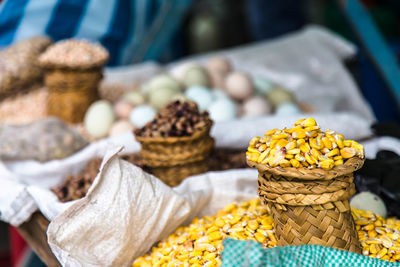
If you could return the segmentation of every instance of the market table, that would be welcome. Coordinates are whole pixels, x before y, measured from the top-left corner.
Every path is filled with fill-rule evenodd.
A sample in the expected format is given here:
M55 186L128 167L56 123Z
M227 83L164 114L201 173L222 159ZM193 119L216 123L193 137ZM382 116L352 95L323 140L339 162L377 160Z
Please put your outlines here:
M39 212L35 212L28 221L17 227L17 230L26 241L33 250L47 266L61 266L57 259L53 254L47 242L47 237L46 233L49 222L43 215L43 214Z

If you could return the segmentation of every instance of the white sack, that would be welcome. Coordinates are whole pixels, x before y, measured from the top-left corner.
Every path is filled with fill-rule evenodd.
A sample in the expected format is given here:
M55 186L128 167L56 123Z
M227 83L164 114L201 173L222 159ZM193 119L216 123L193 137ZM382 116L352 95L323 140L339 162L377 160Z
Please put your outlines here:
M195 216L201 216L214 213L230 203L257 197L257 172L253 170L235 170L224 172L217 172L200 175L187 179L179 186L172 189L153 176L144 172L139 168L125 161L118 159L116 153L121 149L115 149L108 152L103 161L100 173L96 178L86 197L76 201L65 211L55 218L49 226L47 234L49 243L55 255L64 266L129 266L135 258L147 252L155 242L160 240L172 232L186 220L186 224Z

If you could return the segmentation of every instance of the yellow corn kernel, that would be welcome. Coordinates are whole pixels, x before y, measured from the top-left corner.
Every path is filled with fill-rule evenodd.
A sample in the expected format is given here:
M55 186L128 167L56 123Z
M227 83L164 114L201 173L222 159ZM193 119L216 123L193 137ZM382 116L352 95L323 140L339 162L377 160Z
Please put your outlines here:
M294 148L296 149L292 149L285 152L288 154L292 154L293 155L300 154L300 149L298 148Z
M356 149L347 147L345 147L340 150L340 155L345 159L347 159L355 156L356 154Z
M216 226L221 228L222 227L225 225L225 222L222 218L218 218L215 220L215 224Z
M301 166L300 162L299 161L295 159L291 159L290 162L293 167L298 168Z
M254 235L255 238L258 242L263 243L265 240L266 242L266 236L265 236L262 234L258 232Z
M271 149L269 148L267 149L259 155L257 162L260 163L267 157L270 152Z
M301 164L305 167L306 167L310 166L307 161L302 161Z
M278 140L279 139L289 138L288 137L289 135L285 133L280 133L282 134L276 134L272 135L272 139Z
M304 139L299 139L296 141L297 147L299 147L306 142L305 141Z
M279 141L277 143L277 147L281 148L286 146L288 143L289 142L285 139L279 139Z
M296 145L296 141L292 141L288 143L285 147L287 151L291 150L295 148L296 148L297 144Z
M334 161L332 159L328 159L328 160L321 161L320 163L320 167L324 169L329 170L333 168L334 166Z
M313 148L311 150L311 155L316 159L317 159L322 155L317 149Z
M336 148L330 151L330 152L326 154L326 156L331 157L338 155L339 151L340 150Z
M360 144L354 141L353 140L351 147L356 149L359 153L362 158L364 157L364 147Z
M250 153L247 158L251 161L257 162L259 155L260 154L254 153Z
M377 254L377 258L381 258L387 254L388 252L387 247L386 249L385 247L381 249Z
M257 228L258 230L259 224L257 221L258 220L250 220L247 225L248 228L255 231Z
M204 257L205 260L211 261L215 259L216 258L216 254L214 253L210 253L205 256Z
M285 158L290 160L291 159L295 158L294 157L294 155L292 154L285 154Z
M305 162L305 157L299 154L296 154L295 157L295 159L299 161L300 162Z
M279 162L279 166L284 168L285 167L290 167L291 165L290 161L289 161L285 159L284 159Z
M300 147L300 149L303 153L307 153L310 149L310 147L308 143L303 143L305 144L300 145L299 149Z
M338 145L339 148L343 148L344 147L343 138L340 134L336 134L334 137L337 145Z
M249 143L250 146L253 147L259 142L260 138L261 137L255 136L257 137L252 138Z
M260 153L256 148L250 147L248 149L249 152L256 153L260 154Z
M345 147L350 147L352 144L352 140L344 140L343 143Z
M332 159L336 161L338 160L342 160L343 159L342 156L336 156Z
M306 160L309 164L313 165L311 164L316 164L317 161L315 160L313 156L312 156L307 153L306 152L305 157Z
M368 233L368 237L371 238L375 238L377 236L377 232L373 230L369 230Z
M365 226L364 225L363 230L368 230L366 231L370 230L373 230L375 228L374 224L369 224Z
M294 124L295 126L300 125L306 120L304 119L301 119L297 120Z
M306 119L299 124L302 125L304 127L316 126L316 123L315 119L311 118L308 118Z
M329 149L330 151L332 148L332 143L328 137L322 137L322 141L324 145L324 147Z
M258 148L257 150L261 152L265 151L267 149L267 145L265 144L261 144Z
M279 140L275 139L271 141L269 145L269 146L272 150L273 147L274 149L276 145L278 141Z
M266 131L264 134L264 136L270 136L274 134L277 130L278 129L271 129L273 130Z
M344 165L343 160L336 160L334 163L335 166L343 165L343 163Z
M209 237L210 241L213 241L222 239L222 234L219 232L215 231L211 233L210 232Z
M375 254L377 254L381 249L379 245L377 244L371 244L370 248L369 249L370 253Z

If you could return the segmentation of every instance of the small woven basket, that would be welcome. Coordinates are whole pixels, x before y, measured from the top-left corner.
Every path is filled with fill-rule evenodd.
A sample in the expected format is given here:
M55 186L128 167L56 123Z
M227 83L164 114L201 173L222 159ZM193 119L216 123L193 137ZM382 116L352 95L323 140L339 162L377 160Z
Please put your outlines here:
M51 68L46 70L45 79L45 85L50 90L47 108L48 115L53 115L59 117L64 120L71 123L77 123L82 122L86 111L93 102L98 99L98 94L97 89L102 77L102 72L101 68L84 69L80 70L76 69L69 69Z
M183 179L191 175L202 173L208 171L208 165L206 159L209 157L214 146L214 140L209 134L212 124L210 122L206 127L190 136L180 137L145 137L135 136L136 140L140 142L142 147L139 153L143 164L151 170L153 174L162 180L167 184L171 186L175 186L181 183Z
M330 170L316 169L271 167L247 160L248 166L257 168L259 173L258 182L258 195L269 208L274 222L278 246L311 244L327 246L358 253L362 253L355 225L352 216L348 200L355 192L355 187L353 181L353 172L362 167L364 160L355 157L346 161L343 165L337 166Z

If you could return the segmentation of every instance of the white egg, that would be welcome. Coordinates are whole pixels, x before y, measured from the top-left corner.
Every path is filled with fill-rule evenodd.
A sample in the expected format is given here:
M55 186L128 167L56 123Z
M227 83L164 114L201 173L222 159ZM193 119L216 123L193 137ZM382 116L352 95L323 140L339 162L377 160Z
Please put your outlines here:
M254 117L263 115L268 114L271 112L272 108L270 104L263 97L259 96L255 96L247 100L243 103L243 116L248 117Z
M134 105L129 102L125 100L120 100L114 104L114 111L118 119L119 118L124 119L128 119L131 111L133 109Z
M228 98L220 98L222 99L218 99L211 104L208 109L210 116L211 119L216 122L234 120L237 116L237 112L238 112L236 104L231 100Z
M387 215L387 209L384 203L380 197L370 192L362 192L353 196L350 201L350 206L354 208L362 210L371 211L383 217L384 219Z
M85 115L84 122L84 126L86 130L91 136L95 138L99 138L106 137L112 125L115 120L115 115L113 109L113 107L109 101L104 100L100 100L91 104Z
M226 92L221 89L217 88L216 88L212 90L211 91L212 95L215 100L218 99L225 98L229 98L229 97L226 93Z
M274 88L274 85L268 80L266 78L257 76L258 77L253 78L253 82L254 86L256 92L261 95L265 95L269 92Z
M188 68L193 67L191 66L196 66L197 64L191 61L187 62L185 62L177 65L170 70L169 72L174 78L180 82L183 82L184 80L184 76Z
M184 85L188 88L192 86L201 86L208 87L209 83L209 78L207 73L205 69L198 65L196 66L192 66L186 70L184 77Z
M227 75L227 76L225 80L225 88L228 94L229 95L233 98L237 100L244 100L250 97L253 93L253 86L252 82L250 78L247 74L240 72L232 72Z
M143 127L146 123L151 121L154 117L156 114L156 110L152 107L148 105L142 105L135 107L132 111L130 115L130 121L133 125L135 127L139 128Z
M216 56L211 58L206 62L206 67L209 72L218 72L224 74L226 74L232 71L232 67L229 61L226 57L220 56Z
M213 100L213 96L210 90L204 87L200 86L192 86L186 90L185 94L188 99L194 101L198 106L201 111L206 110Z
M134 106L141 105L145 103L146 102L146 98L144 93L140 91L129 91L122 95L121 99L130 103Z
M159 109L163 107L167 104L172 101L175 95L180 94L179 90L167 87L160 87L153 90L152 91L149 96L149 101L152 106L157 109Z
M122 134L126 132L130 132L133 131L134 127L133 126L129 121L125 120L122 120L115 122L112 126L109 132L109 136L113 136Z
M181 90L181 87L178 81L170 75L165 73L164 74L160 74L153 77L146 85L148 93L151 94L153 90L160 88L164 88L166 87L170 88L174 90Z
M280 88L274 88L274 89L268 92L266 96L268 100L275 108L284 103L294 101L294 97L292 93L284 89Z
M301 112L301 111L295 103L289 102L287 102L280 105L276 108L275 113L277 115L289 115L300 114Z

